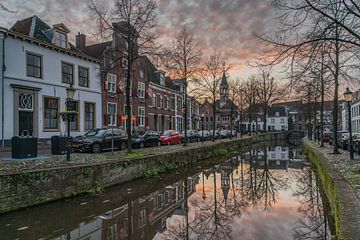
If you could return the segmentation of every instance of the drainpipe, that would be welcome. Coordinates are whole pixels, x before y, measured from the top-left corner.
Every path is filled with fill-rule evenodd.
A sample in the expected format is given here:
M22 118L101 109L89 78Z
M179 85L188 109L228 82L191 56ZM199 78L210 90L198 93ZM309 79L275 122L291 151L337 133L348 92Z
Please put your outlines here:
M2 102L1 106L2 112L2 117L1 115L2 123L2 127L1 125L2 133L2 144L3 148L5 146L4 131L4 81L5 81L4 77L4 73L6 69L5 62L5 40L6 36L4 33L2 40L2 63L3 63L1 67L2 81L2 95L1 93Z

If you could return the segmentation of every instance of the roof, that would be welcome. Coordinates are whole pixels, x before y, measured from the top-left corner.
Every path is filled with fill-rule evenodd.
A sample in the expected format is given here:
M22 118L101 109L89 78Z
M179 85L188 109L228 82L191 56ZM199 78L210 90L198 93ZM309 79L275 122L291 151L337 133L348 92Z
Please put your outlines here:
M144 56L140 56L138 60L139 62L139 66L144 70L145 76L149 77L148 78L147 81L160 85L160 81L159 74L157 74L159 71L148 58L149 57ZM179 91L179 87L175 85L174 84L170 77L166 77L165 80L165 87L169 88L176 91Z
M224 69L223 74L221 81L221 85L225 85L228 86L228 84L226 74Z
M233 105L234 108L232 109L236 110L238 107L237 108L236 104L234 104L232 100L228 99L224 105L221 105L220 102L221 102L220 100L216 100L215 102L216 108L217 110L224 109L228 109L230 110Z
M112 41L108 41L106 42L105 42L89 45L82 47L81 50L84 53L88 55L96 58L101 59L103 58L103 53L106 49L107 48L112 45Z
M11 30L20 33L29 37L49 43L52 43L53 32L51 27L39 18L38 16L34 15L34 16L21 20L17 21L10 29Z
M26 18L22 20L18 20L7 32L8 35L21 38L21 39L26 41L35 42L40 45L48 48L49 47L58 51L64 53L94 62L99 63L98 59L96 59L90 56L85 54L69 42L68 43L69 48L64 48L57 46L53 43L53 38L54 28L61 30L65 32L69 32L68 28L64 24L60 23L61 24L55 24L53 28L51 27L37 16L33 14L33 16Z
M268 112L268 116L272 117L276 117L276 113L278 112L279 113L278 117L285 117L287 116L287 112L286 107L271 107Z

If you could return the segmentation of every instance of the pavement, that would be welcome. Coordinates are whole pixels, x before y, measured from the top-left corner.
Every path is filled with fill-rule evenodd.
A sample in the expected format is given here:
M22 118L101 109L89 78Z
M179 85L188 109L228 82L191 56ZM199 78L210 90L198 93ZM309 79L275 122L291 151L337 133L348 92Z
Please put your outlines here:
M38 157L34 158L28 158L25 160L34 160L36 159L50 157L51 155L51 145L45 144L39 144L38 147ZM18 160L12 158L11 147L0 147L0 160ZM26 159L21 159L24 160Z

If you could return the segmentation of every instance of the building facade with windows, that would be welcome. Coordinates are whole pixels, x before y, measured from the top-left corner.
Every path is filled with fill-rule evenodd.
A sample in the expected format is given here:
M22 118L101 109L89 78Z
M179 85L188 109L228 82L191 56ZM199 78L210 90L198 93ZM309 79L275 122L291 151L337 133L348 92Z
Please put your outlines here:
M65 111L66 93L66 88L71 85L77 90L74 97L76 112L75 120L71 122L71 131L74 136L82 134L88 130L102 126L101 82L99 76L100 64L98 60L83 53L77 49L68 41L69 29L63 24L57 24L50 26L36 16L17 21L10 29L0 29L0 36L0 54L4 59L1 76L1 118L0 122L2 143L7 144L13 136L33 136L42 139L49 139L54 135L65 133L66 129L65 124L60 117L60 113Z

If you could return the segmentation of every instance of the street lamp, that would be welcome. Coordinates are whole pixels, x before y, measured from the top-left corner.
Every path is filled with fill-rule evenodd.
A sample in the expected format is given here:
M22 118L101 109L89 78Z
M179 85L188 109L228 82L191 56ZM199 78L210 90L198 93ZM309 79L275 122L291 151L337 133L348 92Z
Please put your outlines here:
M72 149L71 139L70 132L70 125L72 118L73 120L74 112L74 103L72 100L74 97L76 89L74 88L73 88L72 84L67 88L66 89L66 93L67 97L66 102L66 106L67 124L67 138L68 136L67 145L67 151L66 160L69 161L70 161L70 156Z
M201 114L202 128L202 145L204 141L204 120L205 114L203 113Z
M353 92L347 86L345 93L344 91L344 96L346 103L347 101L348 113L348 120L349 138L349 145L350 159L352 160L354 159L353 146L352 136L351 119L351 103L353 99Z

